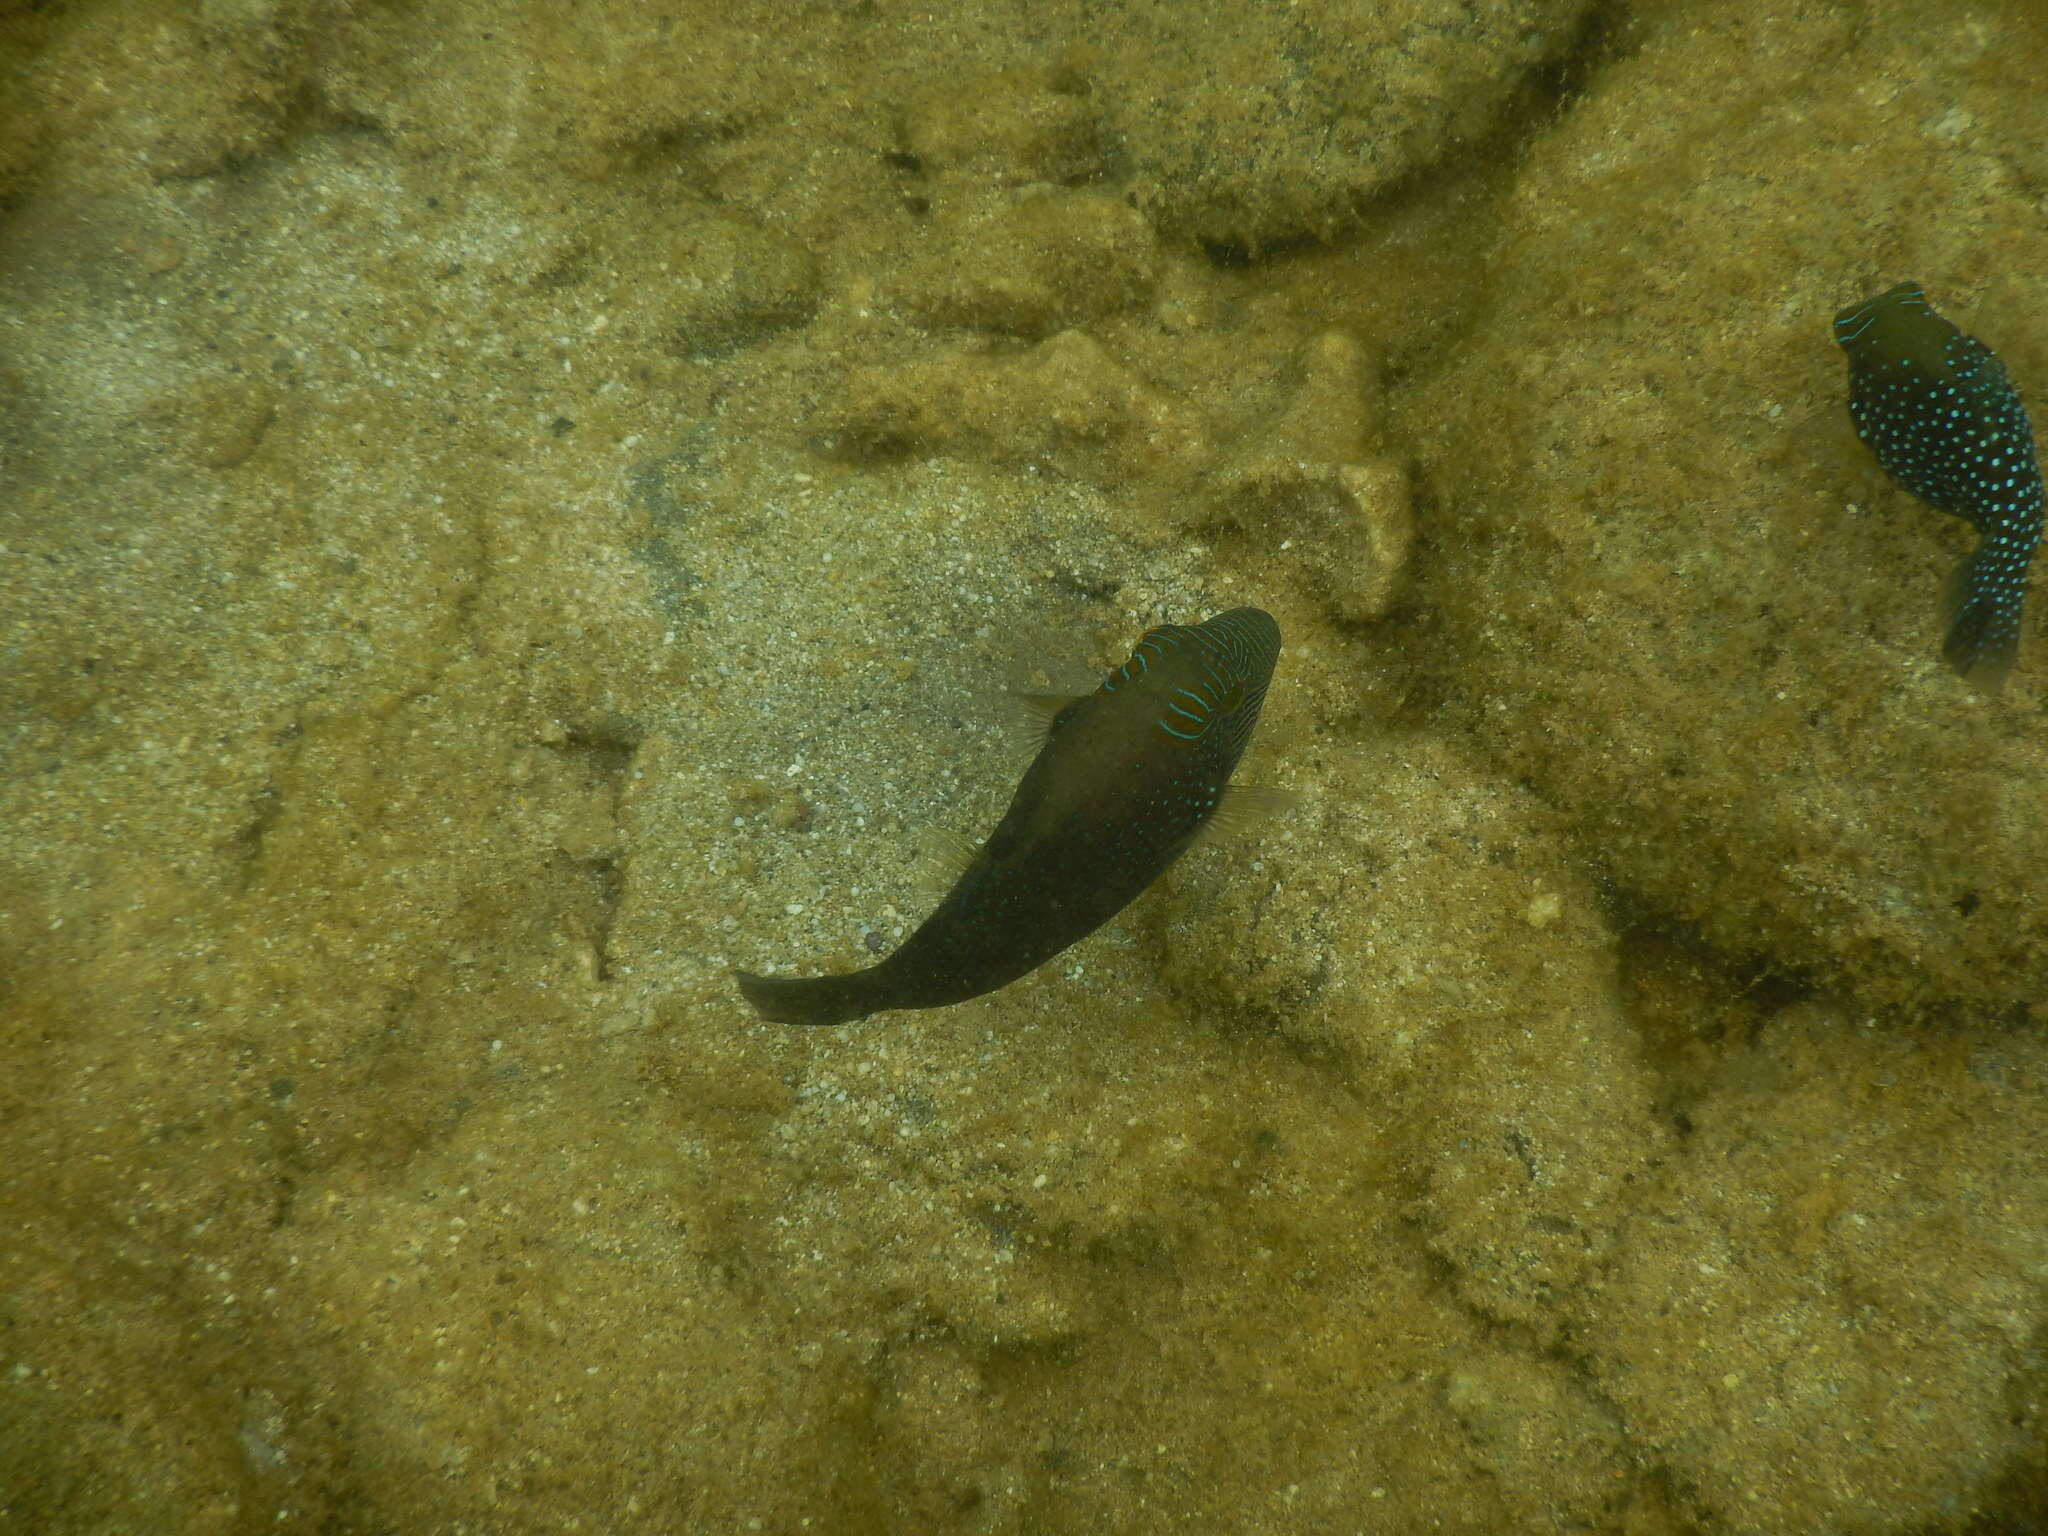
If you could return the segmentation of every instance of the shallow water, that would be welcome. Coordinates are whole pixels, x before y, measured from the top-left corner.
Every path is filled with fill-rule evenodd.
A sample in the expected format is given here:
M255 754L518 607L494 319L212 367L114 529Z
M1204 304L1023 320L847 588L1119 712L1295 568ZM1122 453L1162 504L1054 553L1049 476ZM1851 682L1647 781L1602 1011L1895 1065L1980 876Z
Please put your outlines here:
M0 1531L1970 1531L2043 1520L2040 1336L2048 1271L2044 665L2038 616L2002 693L1977 695L1940 665L1939 586L1969 533L1893 489L1853 439L1828 320L1845 301L1912 276L2040 402L2048 376L2038 114L2048 31L2025 5L1298 6L1279 12L987 6L953 13L638 5L331 14L257 2L186 9L0 8L0 1219ZM798 1032L752 1019L729 973L864 965L929 911L919 828L985 835L1022 770L1003 695L1083 689L1158 620L1189 622L1241 602L1272 610L1287 642L1243 777L1299 792L1291 816L1192 853L1116 921L1018 984L958 1008Z

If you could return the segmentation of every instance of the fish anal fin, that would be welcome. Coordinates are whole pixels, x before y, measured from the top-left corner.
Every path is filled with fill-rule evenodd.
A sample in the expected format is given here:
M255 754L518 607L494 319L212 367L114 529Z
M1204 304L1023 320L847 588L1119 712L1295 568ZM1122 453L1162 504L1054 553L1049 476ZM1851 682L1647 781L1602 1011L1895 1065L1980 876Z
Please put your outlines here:
M1302 797L1297 791L1276 786L1244 784L1231 784L1226 787L1215 810L1203 826L1204 838L1235 839L1252 835L1272 820L1292 810L1301 803Z

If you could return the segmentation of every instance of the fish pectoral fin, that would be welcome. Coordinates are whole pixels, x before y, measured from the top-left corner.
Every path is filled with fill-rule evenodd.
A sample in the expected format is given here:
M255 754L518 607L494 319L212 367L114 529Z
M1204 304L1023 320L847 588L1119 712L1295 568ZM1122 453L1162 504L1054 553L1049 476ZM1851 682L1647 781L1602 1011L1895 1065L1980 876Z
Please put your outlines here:
M1203 837L1233 839L1253 834L1273 819L1297 807L1303 801L1299 792L1276 786L1241 784L1230 784L1223 792L1218 805L1203 827Z
M915 882L923 894L937 899L950 891L978 855L980 850L971 840L952 830L932 824L925 824L913 829L912 844L916 859Z
M1077 696L1021 692L1009 694L1010 712L1009 730L1017 746L1029 755L1035 755L1049 739L1053 725L1060 713L1076 701Z

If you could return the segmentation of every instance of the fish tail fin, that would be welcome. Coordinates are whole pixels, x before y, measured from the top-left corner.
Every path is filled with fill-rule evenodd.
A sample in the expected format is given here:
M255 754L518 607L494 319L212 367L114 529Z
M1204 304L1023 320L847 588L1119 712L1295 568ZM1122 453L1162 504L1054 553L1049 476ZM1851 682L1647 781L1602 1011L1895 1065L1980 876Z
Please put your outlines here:
M1998 538L1988 538L1955 568L1944 595L1943 614L1947 626L1942 653L1950 666L1972 683L1996 689L2013 666L2019 643L2022 600L2025 592L2031 547L2015 550Z
M866 984L867 972L810 978L776 978L738 971L734 972L743 996L764 1021L805 1026L833 1026L859 1021L878 1008Z

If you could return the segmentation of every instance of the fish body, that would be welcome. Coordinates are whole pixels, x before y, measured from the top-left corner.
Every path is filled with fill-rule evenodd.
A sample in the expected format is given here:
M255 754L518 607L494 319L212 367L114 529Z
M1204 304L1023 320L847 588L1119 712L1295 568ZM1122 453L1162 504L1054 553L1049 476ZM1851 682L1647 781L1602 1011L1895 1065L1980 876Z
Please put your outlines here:
M1919 284L1905 282L1836 316L1833 333L1848 359L1849 411L1859 437L1895 482L1931 506L1972 523L1981 539L1951 578L1945 605L1948 627L1943 650L1948 663L1971 680L1997 684L2016 658L2030 562L2043 526L2043 487L2029 418L2001 363L1988 347L1933 312Z
M762 1017L777 1023L839 1025L885 1010L942 1007L980 996L1023 976L1111 919L1171 865L1215 816L1258 718L1280 645L1279 627L1267 612L1247 606L1216 615L1196 626L1155 626L1093 693L1062 703L1001 820L930 917L893 953L871 968L840 976L788 980L738 973L741 991Z

